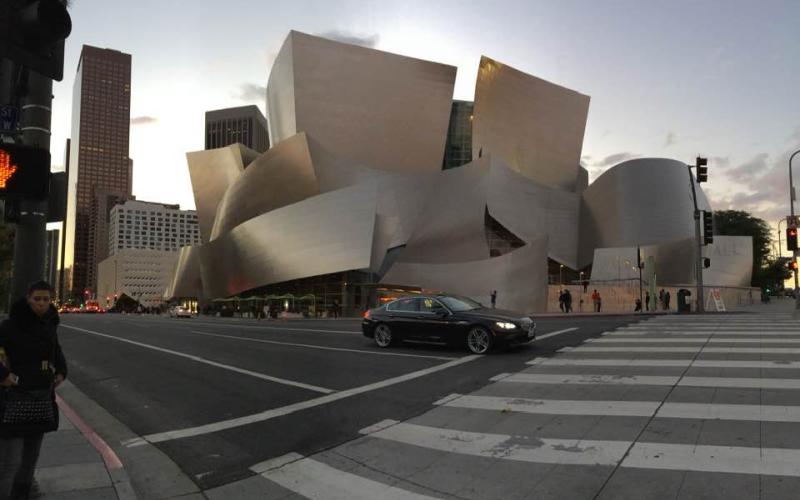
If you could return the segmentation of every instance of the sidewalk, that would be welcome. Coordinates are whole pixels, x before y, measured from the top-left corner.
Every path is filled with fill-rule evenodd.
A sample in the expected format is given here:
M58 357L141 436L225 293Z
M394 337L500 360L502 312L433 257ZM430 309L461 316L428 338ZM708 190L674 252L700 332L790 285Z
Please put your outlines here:
M46 434L35 475L43 499L120 500L134 500L138 498L134 492L127 474L121 463L112 450L88 426L61 397L57 397L60 413L60 426L58 431Z

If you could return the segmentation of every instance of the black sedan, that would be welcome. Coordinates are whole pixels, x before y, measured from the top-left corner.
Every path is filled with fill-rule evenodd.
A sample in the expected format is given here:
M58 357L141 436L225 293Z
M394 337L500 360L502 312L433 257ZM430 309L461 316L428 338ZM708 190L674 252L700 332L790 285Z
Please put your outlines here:
M530 342L535 336L535 323L531 318L520 313L489 308L469 298L451 295L437 294L404 297L367 311L362 322L363 335L374 340L379 347L385 348L399 341L442 344L454 346L464 346L474 354L484 354L497 345L512 345Z

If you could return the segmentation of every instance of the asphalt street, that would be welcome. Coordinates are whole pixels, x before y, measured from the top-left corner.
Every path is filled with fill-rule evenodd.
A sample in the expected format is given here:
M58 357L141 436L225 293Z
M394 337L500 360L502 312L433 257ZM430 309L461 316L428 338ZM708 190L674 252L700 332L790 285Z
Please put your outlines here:
M539 340L532 344L484 356L472 356L461 350L427 346L400 346L384 351L360 334L360 320L266 321L208 318L174 319L151 316L109 315L63 315L60 336L70 367L70 380L89 397L140 437L123 444L132 448L150 442L172 459L203 491L255 476L253 465L288 455L309 456L359 439L361 430L383 420L404 421L429 411L434 403L451 394L467 394L488 385L493 375L522 371L533 357L550 358L561 348L581 345L586 340L639 320L634 316L546 318L537 320Z

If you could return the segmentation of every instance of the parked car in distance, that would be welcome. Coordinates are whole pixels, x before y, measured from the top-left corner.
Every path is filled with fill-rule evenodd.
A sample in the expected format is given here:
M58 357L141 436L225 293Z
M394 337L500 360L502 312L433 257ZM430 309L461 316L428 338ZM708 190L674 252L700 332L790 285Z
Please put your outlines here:
M169 317L180 318L190 318L194 316L191 310L180 306L176 306L169 310Z
M521 313L489 308L467 297L445 294L434 294L403 297L366 312L362 322L362 335L373 339L378 347L385 348L399 342L442 344L466 348L474 354L485 354L495 346L525 344L535 339L536 324L532 318Z
M101 307L97 301L87 301L84 308L76 312L80 312L93 314L100 313L104 313L107 311L102 307Z

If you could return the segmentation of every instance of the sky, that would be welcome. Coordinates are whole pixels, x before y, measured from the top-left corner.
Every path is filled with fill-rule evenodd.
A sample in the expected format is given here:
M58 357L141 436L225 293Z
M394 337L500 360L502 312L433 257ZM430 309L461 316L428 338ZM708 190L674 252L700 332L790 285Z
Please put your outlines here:
M134 160L133 193L141 200L180 204L184 208L195 208L184 153L204 149L204 112L209 110L252 103L265 111L265 88L271 65L290 29L452 65L458 68L454 98L472 100L481 54L591 97L581 163L589 170L591 181L618 162L637 157L668 157L691 163L698 154L709 158L709 183L703 186L715 209L746 210L775 226L779 217L789 214L788 157L800 144L800 1L691 0L527 0L327 1L189 0L72 0L70 10L74 27L66 45L64 80L54 84L52 152L55 169L63 168L64 144L70 133L73 83L82 44L115 49L132 55L130 158Z

